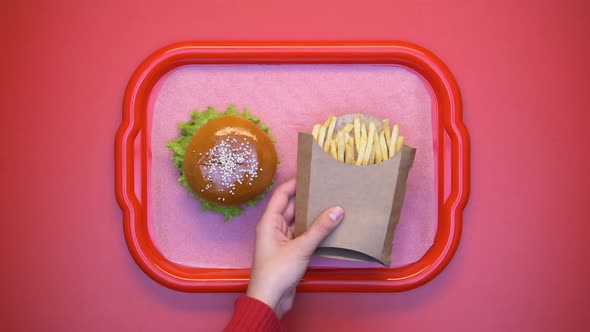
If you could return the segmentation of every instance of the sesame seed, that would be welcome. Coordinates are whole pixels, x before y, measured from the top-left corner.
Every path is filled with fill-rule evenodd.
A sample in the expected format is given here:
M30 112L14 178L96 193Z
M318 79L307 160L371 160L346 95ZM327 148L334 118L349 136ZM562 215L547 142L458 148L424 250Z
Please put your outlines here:
M203 176L208 182L216 182L218 191L228 190L233 195L235 195L236 183L242 185L245 179L253 179L258 176L257 171L259 165L256 152L253 146L247 142L239 142L233 137L229 136L217 142L206 154L206 157L201 160L200 166L202 170ZM207 184L207 189L212 185ZM250 181L249 186L253 185ZM243 141L247 141L245 137Z

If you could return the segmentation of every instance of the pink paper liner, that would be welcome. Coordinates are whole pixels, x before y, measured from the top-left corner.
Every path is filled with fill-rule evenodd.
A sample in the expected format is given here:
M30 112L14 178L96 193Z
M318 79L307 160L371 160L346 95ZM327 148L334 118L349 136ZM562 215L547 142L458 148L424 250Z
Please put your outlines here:
M417 148L416 158L409 177L405 203L395 235L392 255L394 268L418 261L432 245L437 226L437 211L435 179L435 154L436 140L430 92L419 76L404 67L380 65L270 65L202 66L191 65L179 68L164 76L151 93L147 127L151 127L148 154L151 160L148 181L149 230L156 246L168 260L183 265L208 268L246 268L251 266L255 226L265 207L268 197L255 206L248 208L243 215L224 224L223 216L209 212L201 213L199 204L175 181L179 175L170 159L172 153L165 147L166 142L178 136L177 124L190 119L189 112L212 106L221 112L229 104L235 104L240 110L246 107L271 127L271 133L277 140L276 147L281 161L276 176L277 184L295 176L297 131L310 131L315 123L324 122L329 114L369 113L381 118L389 118L392 123L399 123L407 144ZM357 262L314 257L311 266L358 267L379 267L377 263Z

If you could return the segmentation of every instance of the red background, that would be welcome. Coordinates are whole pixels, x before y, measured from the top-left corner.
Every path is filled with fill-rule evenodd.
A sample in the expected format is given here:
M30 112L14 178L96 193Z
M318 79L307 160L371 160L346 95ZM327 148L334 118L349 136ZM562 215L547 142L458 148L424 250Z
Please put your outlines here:
M350 330L383 331L421 330L500 331L586 330L590 324L586 309L590 307L590 240L590 158L588 152L590 115L587 98L590 87L590 6L588 1L392 1L388 0L340 1L178 1L171 0L155 3L148 1L3 1L0 5L0 204L1 294L0 327L4 331L219 331L230 317L236 294L185 294L166 289L144 275L130 257L122 235L121 214L114 197L114 136L121 119L122 94L132 72L149 53L176 40L345 40L398 39L411 41L434 51L453 70L463 93L466 122L472 137L472 195L464 215L463 239L455 258L441 275L422 288L402 293L374 294L298 294L293 311L285 317L285 325L294 331Z

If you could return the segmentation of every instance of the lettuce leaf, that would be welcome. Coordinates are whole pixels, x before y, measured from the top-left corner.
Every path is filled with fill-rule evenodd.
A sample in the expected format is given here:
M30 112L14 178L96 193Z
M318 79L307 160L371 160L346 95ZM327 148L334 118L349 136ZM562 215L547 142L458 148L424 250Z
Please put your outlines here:
M226 112L217 112L214 108L208 107L204 112L194 111L190 112L191 120L179 124L180 133L177 139L168 141L166 145L169 150L175 154L171 159L181 175L177 180L196 200L201 201L201 211L212 211L224 215L224 221L226 222L237 216L243 214L244 208L240 206L222 206L202 201L200 199L191 188L186 178L183 173L183 164L186 150L193 136L199 128L209 121L216 118L224 116L240 116L260 126L263 131L268 134L272 141L276 142L275 138L268 132L270 128L266 125L261 123L260 119L252 115L246 107L241 114L237 112L235 105L228 105ZM256 204L265 197L265 193L263 193L246 203L246 206L252 206ZM269 186L266 191L269 191L274 183L274 180Z

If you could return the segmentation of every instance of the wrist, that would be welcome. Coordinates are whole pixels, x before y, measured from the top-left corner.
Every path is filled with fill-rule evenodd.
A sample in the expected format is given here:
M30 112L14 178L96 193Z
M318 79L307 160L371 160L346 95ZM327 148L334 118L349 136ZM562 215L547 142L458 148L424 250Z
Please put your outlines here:
M246 294L249 297L253 298L262 302L268 306L281 318L279 313L278 308L279 299L268 289L270 287L257 287L253 285L249 285Z

